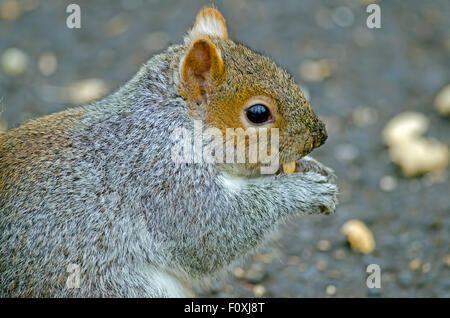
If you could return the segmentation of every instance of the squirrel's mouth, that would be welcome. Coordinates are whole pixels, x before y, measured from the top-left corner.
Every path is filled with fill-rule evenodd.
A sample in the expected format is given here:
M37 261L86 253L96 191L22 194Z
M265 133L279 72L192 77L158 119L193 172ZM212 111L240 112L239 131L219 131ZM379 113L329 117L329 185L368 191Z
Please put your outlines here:
M282 164L281 164L277 172L277 173L281 173L282 172L286 174L287 175L291 174L295 172L301 172L302 170L302 166L294 161L291 162Z
M286 163L285 163L281 165L282 170L286 175L291 174L295 172L296 170L296 166L297 166L295 161L292 162Z

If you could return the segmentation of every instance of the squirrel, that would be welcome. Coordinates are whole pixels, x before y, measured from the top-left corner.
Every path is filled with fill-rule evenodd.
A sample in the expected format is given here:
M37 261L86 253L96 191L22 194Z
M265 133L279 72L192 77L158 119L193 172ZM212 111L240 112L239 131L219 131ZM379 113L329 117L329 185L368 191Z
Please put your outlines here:
M332 170L307 155L324 143L327 137L325 126L314 113L291 76L267 57L229 39L225 20L214 6L202 8L182 44L174 45L147 61L133 78L115 92L96 102L32 120L0 135L0 297L185 297L193 284L218 277L258 248L280 225L294 216L310 214L328 214L335 211L338 190ZM260 173L261 162L225 163L175 163L171 154L175 144L170 133L179 128L192 129L193 120L201 120L205 126L224 131L228 128L276 128L279 133L279 170L270 174ZM71 263L79 267L79 286L70 286L68 267Z

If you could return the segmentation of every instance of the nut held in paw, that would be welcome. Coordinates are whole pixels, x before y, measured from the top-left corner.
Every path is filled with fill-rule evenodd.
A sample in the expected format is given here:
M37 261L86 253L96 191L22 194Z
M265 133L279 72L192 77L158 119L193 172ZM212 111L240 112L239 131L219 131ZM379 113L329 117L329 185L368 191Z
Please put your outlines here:
M287 163L282 165L283 171L286 174L291 174L295 172L296 168L296 163L294 162L289 162L291 163Z

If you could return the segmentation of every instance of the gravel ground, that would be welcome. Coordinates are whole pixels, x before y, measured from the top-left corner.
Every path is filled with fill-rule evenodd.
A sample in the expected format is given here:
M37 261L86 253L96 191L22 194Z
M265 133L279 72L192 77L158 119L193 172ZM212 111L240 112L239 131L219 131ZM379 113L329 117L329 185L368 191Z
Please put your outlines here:
M422 112L430 121L428 136L448 145L450 138L449 120L440 115L433 107L433 100L442 87L450 82L450 1L380 1L382 29L366 28L366 6L370 1L318 0L254 1L223 0L215 3L226 18L231 37L273 58L292 73L309 98L313 109L326 121L329 135L326 145L315 151L313 156L336 170L341 193L339 209L334 216L311 216L300 218L284 226L266 247L235 269L233 274L206 290L196 292L198 296L226 297L230 296L313 297L450 297L450 184L447 170L434 175L405 178L391 162L388 151L381 140L381 132L385 124L396 114L410 110ZM100 94L103 90L114 91L132 76L144 61L170 44L179 42L192 23L197 11L207 1L151 1L135 0L111 1L101 0L76 2L81 6L82 28L70 30L66 26L66 6L73 1L0 1L0 56L9 48L16 47L26 54L28 62L22 75L11 76L0 70L0 94L3 112L0 126L16 127L28 119L64 109L80 102L66 88L83 79L98 78L96 91L87 94ZM360 219L372 230L377 247L370 255L353 252L340 232L341 226L350 219ZM381 289L369 289L366 285L366 268L367 264L378 264L381 269ZM316 74L307 71L311 60L323 63Z

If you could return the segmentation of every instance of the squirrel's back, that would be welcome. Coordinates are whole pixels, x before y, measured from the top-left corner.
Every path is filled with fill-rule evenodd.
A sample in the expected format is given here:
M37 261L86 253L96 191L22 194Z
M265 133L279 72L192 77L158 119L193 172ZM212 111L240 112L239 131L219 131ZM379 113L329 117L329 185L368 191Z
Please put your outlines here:
M118 296L113 286L122 283L112 272L120 269L133 258L137 268L141 265L150 269L144 270L136 268L136 275L124 278L129 288L123 296L157 294L155 290L143 290L133 285L133 279L149 280L145 275L152 275L157 279L165 275L151 270L152 262L163 264L151 251L162 251L148 234L148 221L142 210L152 213L152 206L142 206L171 184L169 171L170 161L170 131L184 124L183 109L175 90L171 88L169 67L175 53L172 49L166 53L152 58L136 76L116 93L94 104L71 109L33 120L0 136L0 274L1 296L66 296L70 295L87 296ZM87 278L83 289L64 289L68 275L67 270L68 264L82 264L81 275ZM133 240L138 247L143 241L148 244L140 249L133 246ZM138 173L143 166L153 167L146 172ZM104 277L98 281L92 277Z

